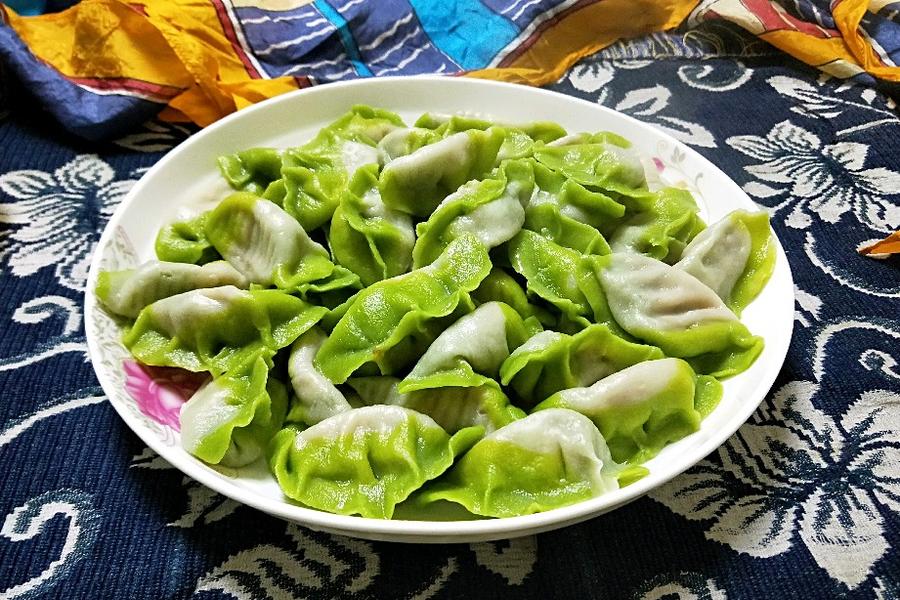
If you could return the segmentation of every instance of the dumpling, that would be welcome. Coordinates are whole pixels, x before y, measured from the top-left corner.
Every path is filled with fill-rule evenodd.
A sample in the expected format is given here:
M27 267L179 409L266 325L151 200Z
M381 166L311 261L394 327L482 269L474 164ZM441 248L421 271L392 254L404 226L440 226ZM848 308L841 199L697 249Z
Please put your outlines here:
M525 212L525 228L540 234L558 244L578 251L582 254L608 254L611 250L598 228L617 222L625 213L625 206L599 192L589 190L576 182L535 162L534 170L536 186L535 192L528 203Z
M412 261L412 250L415 243L415 234L411 218L407 214L385 207L378 189L378 165L369 165L357 171L344 194L331 222L329 244L337 262L358 275L365 286L407 272Z
M650 193L636 201L632 198L632 212L615 229L609 237L609 242L613 252L637 252L671 264L680 258L685 246L706 227L698 213L698 206L689 192L678 188L667 187L656 192Z
M273 439L269 451L270 468L284 493L289 497L307 506L337 514L387 519L392 517L395 506L428 481L440 475L452 464L459 444L465 447L482 431L464 430L452 437L428 416L397 406L378 405L353 409L336 415L302 431L291 428L282 429Z
M155 241L155 254L160 261L199 264L220 260L221 257L206 236L205 231L207 212L188 219L171 222L160 229Z
M387 404L408 408L427 415L433 419L450 434L471 427L482 427L487 434L527 415L522 410L512 405L497 383L490 381L476 387L446 387L402 393L398 391L399 379L387 376L350 378L347 383L356 393L361 405Z
M502 302L510 306L524 318L534 317L543 325L555 325L555 320L551 314L544 309L529 302L525 291L515 279L504 270L495 266L471 295L477 303L482 304L493 301Z
M492 378L498 377L501 365L513 349L521 345L535 328L540 329L540 325L535 322L526 324L520 315L509 306L498 302L491 302L480 306L451 325L437 337L399 386L399 391L405 393L423 389L453 387L475 387L489 383Z
M223 200L208 216L205 229L206 235L224 258L252 282L265 286L273 285L286 290L296 290L301 285L337 277L343 286L358 286L358 281L332 263L325 248L311 239L300 224L276 205L249 193L235 193Z
M768 215L763 212L750 212L739 210L731 213L697 235L685 249L680 260L675 266L692 275L712 289L737 315L757 296L771 276L775 262L775 247L772 239Z
M703 415L696 407L712 408L722 396L722 385L712 377L696 375L686 361L674 358L662 358L638 363L601 379L589 387L577 387L560 391L539 404L533 411L558 408L572 409L590 418L601 432L609 447L613 459L619 462L641 463L653 457L665 446L698 430Z
M573 139L567 144L548 145L535 149L534 156L542 164L585 186L612 191L623 194L630 194L637 190L646 189L646 179L643 166L639 156L631 147L631 143L620 136L607 132L602 132L580 139Z
M241 288L249 287L248 280L225 261L218 261L199 266L193 264L150 261L134 269L113 272L105 271L100 273L97 280L96 295L105 307L115 314L135 319L143 308L158 300L194 289L231 285Z
M216 375L231 371L259 355L269 359L279 349L287 346L321 319L328 309L310 305L300 299L277 290L241 290L231 285L190 291L157 301L142 310L132 328L126 332L123 342L137 360L147 365L180 367L190 371L209 371Z
M269 441L282 426L287 408L287 394L283 385L275 379L268 377L268 367L262 357L258 357L247 366L231 374L222 375L206 383L182 406L180 414L181 444L186 451L206 462L236 468L250 463L262 456Z
M606 324L592 325L573 335L550 331L537 333L513 351L500 368L501 383L513 387L522 405L532 406L560 390L576 387L585 387L617 371L643 361L663 358L663 352L658 348L628 341L613 333Z
M308 426L313 425L336 414L352 409L343 393L332 384L313 364L315 355L326 338L325 334L315 326L299 337L292 345L288 361L288 372L295 398L292 402L286 420L292 423L301 423Z
M735 315L712 290L688 273L657 260L638 254L613 254L595 259L594 263L611 312L616 321L624 330L638 338L661 348L667 356L685 358L696 371L718 377L730 376L747 369L756 359L763 347L763 340L751 334Z
M506 245L512 268L526 279L528 292L541 298L556 307L561 314L562 319L561 328L570 325L577 329L590 325L592 321L614 325L603 293L590 266L579 252L559 245L532 231L523 230Z
M393 160L409 154L427 145L443 139L441 135L433 130L415 127L394 130L383 138L377 145L378 161L379 165L384 166Z
M492 128L485 131L472 130L452 135L432 144L427 145L406 156L391 161L381 172L379 186L385 204L391 208L421 217L429 216L441 201L467 181L479 178L492 169L498 152L505 136L505 131L499 128Z
M360 167L378 162L378 152L376 146L381 139L394 130L405 127L403 121L395 113L358 104L333 123L320 131L315 138L303 146L286 150L283 155L282 177L283 197L278 201L287 213L296 219L306 231L311 231L327 223L337 207L349 181Z
M356 295L350 303L341 309L343 314L316 356L316 364L320 371L334 383L343 383L353 373L368 363L373 363L382 374L390 374L412 362L448 324L446 318L454 320L460 316L459 309L467 312L473 308L469 294L489 272L491 265L486 248L472 235L466 235L453 241L436 261L427 267L373 284Z
M221 173L231 187L236 190L250 192L256 195L262 195L273 182L281 178L282 159L281 152L272 148L253 148L228 155L220 156L217 161Z
M535 181L531 167L526 161L511 161L506 163L490 178L480 181L470 181L448 196L441 202L427 220L416 227L417 237L413 251L413 267L418 268L434 261L452 240L467 233L472 234L489 249L508 241L520 230L525 219L524 207L532 193Z
M549 409L534 413L523 419L515 421L488 435L478 442L440 479L432 483L419 494L417 500L423 503L445 500L461 504L474 514L492 517L508 517L536 513L576 503L618 489L622 467L614 462L604 439L590 419L574 411L563 409Z

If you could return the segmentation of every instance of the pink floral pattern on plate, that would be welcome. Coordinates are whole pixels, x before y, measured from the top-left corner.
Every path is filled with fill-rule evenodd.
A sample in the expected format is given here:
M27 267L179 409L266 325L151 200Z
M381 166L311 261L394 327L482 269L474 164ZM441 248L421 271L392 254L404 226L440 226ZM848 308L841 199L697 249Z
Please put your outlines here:
M125 389L135 401L141 413L161 424L169 427L176 431L180 431L180 407L208 380L208 375L201 373L194 373L177 368L148 366L131 360L123 360L123 367L125 374Z

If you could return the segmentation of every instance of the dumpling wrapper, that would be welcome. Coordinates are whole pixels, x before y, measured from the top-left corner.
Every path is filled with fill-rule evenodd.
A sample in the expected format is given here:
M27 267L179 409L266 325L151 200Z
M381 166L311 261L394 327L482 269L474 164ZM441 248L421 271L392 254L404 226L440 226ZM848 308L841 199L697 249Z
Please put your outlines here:
M663 358L638 363L601 379L589 387L579 387L560 391L539 404L534 411L556 408L572 409L590 418L601 432L609 447L614 461L638 464L653 457L665 446L698 430L703 416L717 404L722 394L721 384L712 377L696 375L686 361L674 358Z
M147 365L179 367L191 371L210 371L214 376L233 371L259 355L269 360L281 348L285 347L314 325L329 311L325 308L313 306L300 299L277 290L241 290L232 286L193 290L160 300L143 309L132 328L126 332L123 342L137 360Z
M451 466L455 457L483 433L481 428L464 429L452 437L428 416L399 406L378 405L359 408L338 414L302 431L291 428L282 429L272 440L269 451L270 468L284 493L289 497L311 507L337 514L389 519L393 514L395 506L428 481L438 476Z
M181 407L180 416L181 438L182 447L191 454L208 463L237 468L249 464L262 456L269 441L282 426L287 408L288 398L283 384L268 377L268 366L260 356L246 367L233 374L227 374L214 379L205 384Z
M614 462L604 439L590 419L572 410L558 408L539 411L493 432L476 443L443 477L429 485L415 497L416 502L424 504L440 500L459 503L474 514L492 517L512 517L545 511L586 500L619 488L619 480L624 468Z
M737 315L757 296L771 276L775 263L775 250L767 213L738 210L729 214L697 235L685 249L680 260L675 266L692 275L712 289Z
M249 287L249 281L226 261L215 261L199 266L195 264L149 261L134 269L119 271L105 271L100 273L97 280L96 295L103 305L113 313L130 318L136 318L142 309L158 300L195 289L230 285L240 288Z
M611 312L617 323L630 334L662 349L667 356L685 358L697 372L718 377L730 376L746 370L755 360L763 349L763 340L751 334L747 328L711 289L686 272L657 260L638 254L613 254L596 259L594 263Z
M631 342L615 334L605 324L594 324L573 335L552 331L545 331L536 334L514 350L500 368L501 383L513 387L522 406L533 406L556 392L569 388L588 386L615 372L643 361L663 358L663 352L657 347Z

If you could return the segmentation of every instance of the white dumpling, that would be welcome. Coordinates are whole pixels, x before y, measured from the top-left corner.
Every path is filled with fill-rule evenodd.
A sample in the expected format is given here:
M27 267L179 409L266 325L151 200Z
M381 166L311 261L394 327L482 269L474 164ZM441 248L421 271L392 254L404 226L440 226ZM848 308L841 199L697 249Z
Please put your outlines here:
M493 248L509 240L522 229L525 219L525 211L519 198L519 194L516 188L517 182L510 182L505 193L498 198L480 206L468 214L463 214L453 220L448 229L452 238L460 237L467 233L471 233L483 244L488 248Z
M197 289L160 300L154 303L151 308L156 323L169 337L189 337L198 322L207 322L211 319L227 313L229 307L250 297L250 293L232 286L222 286L213 288Z
M161 299L195 289L231 285L245 289L250 283L244 276L225 261L216 261L200 266L194 264L150 261L133 270L107 273L101 275L97 291L98 297L111 312L134 319L143 308Z
M637 404L663 393L670 387L672 382L685 368L689 369L684 361L676 358L666 358L638 363L600 379L588 387L573 388L561 391L557 395L565 401L565 406L585 415L609 407L626 407Z
M710 288L691 275L657 260L638 254L613 254L608 257L608 265L600 271L600 280L613 316L618 324L631 333L638 331L682 331L691 329L703 324L719 321L737 321L737 317Z
M681 260L676 263L676 267L692 275L710 288L722 299L727 301L746 266L752 249L752 239L750 231L741 220L726 217L720 220L697 235L683 251Z
M291 348L288 364L288 372L296 400L292 405L288 417L288 421L299 421L308 425L312 425L332 416L352 409L342 392L315 367L314 362L315 355L326 338L325 334L315 326L297 339Z

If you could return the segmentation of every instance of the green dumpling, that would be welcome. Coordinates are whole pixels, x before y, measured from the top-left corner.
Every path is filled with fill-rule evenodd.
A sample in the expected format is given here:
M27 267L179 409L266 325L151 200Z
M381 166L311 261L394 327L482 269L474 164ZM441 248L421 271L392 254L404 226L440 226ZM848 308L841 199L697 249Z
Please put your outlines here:
M302 431L291 428L282 429L273 439L269 449L269 465L281 488L287 496L308 506L336 514L388 519L392 517L395 506L428 481L440 475L452 464L459 444L466 445L482 431L463 430L453 438L428 416L397 406L378 405L353 409L336 415Z
M775 248L767 213L738 210L731 213L696 236L685 249L675 266L692 275L712 289L738 315L757 296L771 276L775 263Z
M252 193L256 195L262 195L273 182L281 178L282 159L280 151L272 148L252 148L219 157L217 162L222 175L233 189Z
M359 276L364 286L368 286L375 282L402 274L409 270L416 237L411 218L407 214L391 209L384 205L378 189L378 165L368 165L357 170L331 220L329 244L336 261Z
M501 268L495 266L475 291L470 295L477 303L482 304L493 301L502 302L510 306L524 319L534 317L542 324L546 326L554 324L556 319L544 309L529 302L525 291L515 279Z
M489 272L491 265L486 248L472 235L465 235L451 243L440 257L429 266L389 279L378 282L363 290L339 309L342 315L317 354L315 362L320 371L334 383L342 383L362 366L372 363L383 374L390 374L412 362L448 324L473 308L469 294Z
M250 281L263 286L274 286L290 291L308 292L311 284L320 284L311 288L315 291L333 290L342 287L359 287L359 279L344 269L333 264L326 249L311 239L301 225L275 204L248 193L235 193L225 199L209 213L205 228L206 235L221 255Z
M452 240L467 233L474 235L489 249L498 246L513 237L521 228L525 218L524 206L530 197L534 187L534 179L531 165L526 161L507 161L489 177L480 181L470 181L442 200L426 221L416 225L417 238L413 252L413 267L418 268L433 262Z
M180 414L181 444L186 451L208 463L237 468L249 464L262 456L270 440L282 426L287 408L287 393L282 383L268 377L269 369L263 357L258 357L247 365L212 380L204 385L182 406Z
M712 290L690 274L657 260L638 254L613 254L596 258L592 261L605 294L610 311L618 324L631 335L661 348L666 355L686 359L697 372L719 377L731 376L748 369L762 351L764 340L751 334L746 327Z
M497 302L491 302L480 306L451 325L435 339L399 386L399 391L405 393L418 390L451 387L475 387L486 384L499 375L500 366L512 350L521 345L540 325L535 321L526 324L518 313L507 305Z
M539 411L493 432L475 444L443 477L426 487L417 497L417 501L425 504L440 500L451 501L462 505L474 514L493 517L511 517L541 512L586 500L619 488L618 478L623 468L614 462L604 439L590 419L574 411L559 408Z
M608 238L613 252L637 252L671 264L680 258L686 245L706 227L698 215L699 209L692 195L686 190L669 187L660 190L629 199L623 198L623 202L630 203L632 207L627 217L616 227Z
M606 323L615 328L603 292L596 279L592 267L579 252L559 245L535 232L523 230L507 244L508 256L514 270L526 279L528 292L543 299L558 309L563 321L578 329L588 326L593 322Z
M166 262L174 262L196 264L203 264L221 259L221 257L206 236L205 227L208 211L194 217L169 223L161 228L157 235L155 242L155 252L158 260Z
M535 149L534 157L545 166L584 186L629 195L639 190L646 190L646 179L644 169L639 156L631 147L631 143L620 136L606 132L581 137L563 138L545 146Z
M433 419L450 434L471 427L482 427L487 434L525 416L525 412L511 404L499 385L491 379L475 387L449 387L426 389L405 393L398 392L399 380L388 376L350 378L347 383L356 393L359 402L363 405L386 404L404 407L427 415Z
M355 105L350 111L322 130L309 142L299 147L286 150L282 156L281 184L283 188L279 202L287 213L296 219L306 231L311 231L327 223L336 209L348 183L359 168L378 162L377 143L386 135L396 129L404 127L403 121L395 113L362 105ZM275 191L270 189L266 196L271 196Z
M697 376L686 361L674 358L662 358L638 363L599 380L589 387L577 387L560 391L539 404L534 411L556 408L572 409L590 418L598 428L609 446L613 460L638 464L652 458L665 446L698 430L703 415L697 406L707 409L717 403L722 393L721 383L708 376Z
M505 131L499 128L491 128L485 131L471 130L455 134L436 142L422 147L408 155L393 160L385 166L381 173L379 185L383 200L388 207L420 217L428 217L445 197L454 192L467 181L480 178L493 168L498 151L505 137Z
M135 323L123 338L124 344L136 359L147 365L179 367L191 371L208 371L216 375L233 371L257 356L269 359L281 348L285 347L318 322L327 311L325 307L315 307L295 297L276 290L241 290L232 286L193 290L157 301L142 310Z
M135 319L143 308L158 300L194 289L231 285L241 288L249 287L248 280L225 261L216 261L199 266L194 264L150 261L134 269L113 272L105 270L98 275L96 291L97 297L106 308L116 314Z
M573 335L569 335L553 331L545 331L536 334L512 352L500 369L501 382L512 387L523 406L532 406L560 390L587 386L617 371L643 361L663 358L663 352L658 348L628 341L612 332L606 324L594 324Z

